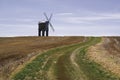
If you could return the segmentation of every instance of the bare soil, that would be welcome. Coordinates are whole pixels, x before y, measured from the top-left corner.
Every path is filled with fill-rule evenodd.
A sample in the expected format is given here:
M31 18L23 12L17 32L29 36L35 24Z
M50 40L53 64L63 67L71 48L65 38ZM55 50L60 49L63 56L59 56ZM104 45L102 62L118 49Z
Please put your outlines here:
M102 42L94 46L91 46L89 49L87 54L88 58L96 62L97 63L98 63L102 66L107 70L115 74L115 75L120 77L120 37L104 37L103 39L102 37Z
M70 44L78 43L84 40L84 38L82 37L11 37L7 38L9 37L3 37L5 38L0 38L0 80L3 79L7 79L7 77L9 77L12 72L20 65L24 63L30 59L32 57L38 54L39 53L49 49L62 46Z
M120 37L105 37L107 38L102 38L104 39L103 46L109 53L110 54L117 56L119 56L120 58Z

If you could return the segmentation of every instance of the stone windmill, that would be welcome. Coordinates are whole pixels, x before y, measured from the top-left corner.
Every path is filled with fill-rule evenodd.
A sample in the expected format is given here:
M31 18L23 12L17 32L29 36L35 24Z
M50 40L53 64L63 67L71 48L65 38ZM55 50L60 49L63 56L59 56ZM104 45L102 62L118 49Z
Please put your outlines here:
M46 12L45 14L44 12L44 15L46 19L47 20L43 22L39 22L38 25L38 36L49 36L49 25L53 31L55 31L50 21L51 21L52 15L52 13L48 19Z

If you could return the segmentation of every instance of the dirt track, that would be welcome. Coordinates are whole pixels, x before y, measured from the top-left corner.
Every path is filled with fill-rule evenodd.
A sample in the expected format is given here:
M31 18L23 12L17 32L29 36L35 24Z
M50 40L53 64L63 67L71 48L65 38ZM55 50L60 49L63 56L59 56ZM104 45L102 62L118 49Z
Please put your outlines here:
M2 77L6 79L10 76L11 72L14 71L17 67L17 66L22 64L29 60L30 58L46 50L57 47L63 46L65 45L77 43L83 41L84 38L82 37L14 37L12 38L0 38L0 77Z
M38 56L32 61L28 64L19 72L13 76L13 80L19 80L17 79L24 80L119 80L120 78L114 75L107 71L101 66L93 61L89 60L87 56L86 57L87 53L86 52L87 48L91 46L96 44L96 43L100 42L101 39L99 38L89 38L84 42L79 43L72 45L65 46L63 47L55 48L44 53Z
M3 45L4 46L0 46L1 47L4 49L5 47L9 49L3 52L7 52L9 55L9 51L13 51L13 53L15 48L16 53L20 51L26 52L20 55L22 55L23 56L17 59L15 58L20 56L19 55L11 57L8 55L5 56L1 53L3 56L1 59L2 61L2 58L5 65L6 66L2 66L1 64L1 72L0 79L3 80L9 80L8 77L10 76L11 70L16 70L17 66L20 65L21 65L27 61L31 61L28 63L24 65L23 68L15 72L11 77L14 80L118 80L120 79L119 76L117 76L109 71L109 69L105 69L104 65L101 65L101 62L98 61L105 61L103 60L109 61L106 63L109 63L110 58L108 58L105 56L103 56L100 60L96 60L96 58L100 57L102 53L103 55L106 54L103 49L102 49L103 52L99 55L96 56L95 52L98 54L100 53L95 50L102 50L101 49L101 48L97 48L98 47L94 44L100 45L96 43L98 43L102 39L93 37L92 38L74 37L44 37L40 38L36 37L31 37L33 38L18 38L18 40L14 39L10 40L6 40L0 39ZM87 49L92 46L95 46L96 48L94 51L92 48L93 53L87 53ZM110 44L106 44L99 47L105 48L104 47L104 46L108 46ZM14 47L13 49L7 47L8 45ZM118 45L118 41L114 41L117 43ZM12 41L15 43L10 43ZM14 54L10 53L10 54L14 55L15 53ZM114 47L116 48L116 44ZM108 50L107 47L106 50ZM6 47L5 45L6 42ZM22 46L17 46L20 45ZM107 56L110 57L112 56ZM5 57L5 62L4 60ZM2 48L1 51L2 52Z

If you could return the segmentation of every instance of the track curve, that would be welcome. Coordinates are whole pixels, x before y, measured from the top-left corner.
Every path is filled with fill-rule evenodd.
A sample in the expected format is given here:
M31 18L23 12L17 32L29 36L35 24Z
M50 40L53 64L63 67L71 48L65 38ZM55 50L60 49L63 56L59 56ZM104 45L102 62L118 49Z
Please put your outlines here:
M92 79L96 80L98 79L96 77L95 79L93 75L93 78L90 77L92 76L89 76L85 73L84 66L83 67L84 62L82 61L86 61L82 53L86 53L85 52L88 47L97 43L100 42L100 38L86 38L84 42L72 45L56 48L52 50L48 51L41 55L40 55L34 60L30 63L26 65L26 67L24 68L18 73L13 77L13 80L94 80ZM105 80L107 79L102 79ZM88 66L87 68L89 68Z

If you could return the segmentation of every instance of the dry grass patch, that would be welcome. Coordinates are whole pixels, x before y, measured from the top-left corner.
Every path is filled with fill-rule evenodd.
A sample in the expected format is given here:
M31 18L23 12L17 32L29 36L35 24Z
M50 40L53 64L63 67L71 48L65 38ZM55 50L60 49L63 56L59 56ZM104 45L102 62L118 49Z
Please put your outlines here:
M104 43L104 40L107 40L103 38L103 41L100 43L94 46L91 46L88 50L87 57L91 60L92 60L101 65L107 70L111 72L120 77L120 57L119 57L115 55L112 55L115 53L111 53L103 47Z
M22 64L26 62L27 61L28 61L34 56L38 54L38 52L44 52L42 51L57 47L66 45L71 44L77 43L83 40L85 38L81 37L7 37L5 38L0 38L0 76L1 80L7 80L8 78L11 74L19 65L24 65Z

